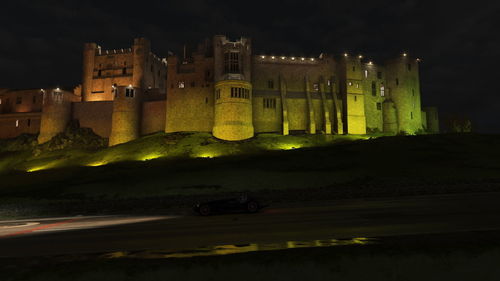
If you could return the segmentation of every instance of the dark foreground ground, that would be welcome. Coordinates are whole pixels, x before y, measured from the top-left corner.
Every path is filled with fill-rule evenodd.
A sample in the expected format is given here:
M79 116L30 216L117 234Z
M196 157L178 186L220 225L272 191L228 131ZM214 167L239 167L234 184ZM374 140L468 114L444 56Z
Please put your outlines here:
M275 251L256 252L219 256L161 259L118 258L114 259L91 256L61 256L53 258L36 258L0 259L0 279L7 281L44 280L48 281L71 280L77 281L98 280L112 281L139 280L271 280L275 281L308 280L378 280L391 281L400 280L411 281L474 280L491 281L500 279L500 268L498 264L500 257L500 232L468 232L412 236L402 236L378 239L377 243L364 245L353 245L324 248L303 248Z
M356 200L342 200L296 206L271 207L256 215L236 214L209 217L189 216L171 216L144 218L122 217L83 217L42 220L39 225L19 227L12 231L4 228L0 240L0 280L264 280L331 280L336 277L342 280L498 280L500 273L497 265L500 258L500 203L500 193L471 193L463 194ZM2 222L2 226L13 226L14 222ZM123 222L111 226L116 219Z
M500 135L432 135L385 137L375 139L339 142L332 145L285 151L264 151L209 159L205 158L164 158L148 161L123 162L97 167L71 167L30 172L20 171L0 174L0 218L64 215L121 214L151 214L175 212L179 209L188 208L197 201L232 196L241 192L248 192L271 203L396 196L404 196L492 191L500 191ZM154 136L155 144L163 140L164 136ZM139 144L129 145L137 151L143 147ZM121 149L119 155L130 153ZM60 151L63 160L66 156ZM180 149L182 142L176 146Z

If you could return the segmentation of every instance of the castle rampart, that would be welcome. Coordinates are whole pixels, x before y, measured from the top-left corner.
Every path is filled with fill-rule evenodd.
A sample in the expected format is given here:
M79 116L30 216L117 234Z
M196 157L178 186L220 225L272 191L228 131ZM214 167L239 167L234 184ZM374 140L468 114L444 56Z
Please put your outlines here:
M86 43L83 48L82 85L75 87L74 93L56 89L14 90L0 89L0 138L14 137L23 133L40 133L38 142L43 143L62 131L72 119L77 120L81 127L91 128L96 134L109 139L110 146L133 140L143 135L159 132L210 132L219 139L234 141L248 139L259 133L355 134L382 132L394 134L403 131L411 134L424 130L435 133L439 132L438 109L431 107L422 109L419 76L419 60L404 54L384 64L377 64L360 56L346 54L336 57L326 54L315 57L252 54L252 41L247 38L231 40L220 34L209 40L205 40L194 52L184 51L183 57L170 54L166 60L151 52L151 42L145 38L136 38L130 48L104 50L95 43Z

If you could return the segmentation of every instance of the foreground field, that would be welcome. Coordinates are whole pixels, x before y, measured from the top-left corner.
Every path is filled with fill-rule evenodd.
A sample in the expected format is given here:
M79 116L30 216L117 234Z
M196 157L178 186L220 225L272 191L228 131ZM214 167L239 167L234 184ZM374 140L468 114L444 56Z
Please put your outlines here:
M108 281L121 280L271 280L275 281L286 280L405 280L410 281L431 280L498 280L500 273L497 263L500 258L499 232L476 232L435 235L406 236L383 239L375 244L331 247L327 248L305 248L268 252L258 252L233 255L179 259L110 259L80 256L70 256L34 259L0 259L0 278L5 281L24 280L104 280Z
M286 200L293 201L360 197L479 191L498 191L500 176L500 135L434 135L387 137L369 139L358 137L342 137L335 139L327 139L323 136L298 137L290 136L280 139L273 135L262 136L253 141L238 143L226 143L215 141L208 136L198 134L185 136L160 134L151 136L130 144L106 149L98 149L93 152L68 150L46 152L30 160L25 155L32 152L3 152L2 164L8 161L18 161L13 167L20 167L38 161L46 161L52 155L67 165L28 172L21 170L3 172L0 190L0 215L5 217L22 215L62 213L67 214L121 212L137 212L189 206L194 200L233 195L239 192L250 192L272 201ZM137 161L137 155L145 155L165 148L165 157L142 159L147 161ZM102 159L106 161L106 165L99 165Z

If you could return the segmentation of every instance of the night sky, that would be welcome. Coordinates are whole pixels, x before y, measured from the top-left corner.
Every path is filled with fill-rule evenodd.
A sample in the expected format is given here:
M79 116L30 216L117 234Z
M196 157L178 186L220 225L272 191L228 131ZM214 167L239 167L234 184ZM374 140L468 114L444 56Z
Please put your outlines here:
M154 53L166 58L168 50L180 54L184 44L193 45L216 34L224 34L234 39L244 36L252 37L256 54L294 55L318 56L321 52L339 54L345 51L354 54L362 53L365 57L380 62L406 51L412 56L422 58L421 73L423 105L438 105L442 116L456 112L472 119L474 131L500 133L500 92L498 87L500 54L500 37L498 33L500 9L500 2L488 1L468 1L466 5L458 1L280 1L210 1L194 0L170 1L142 1L130 4L126 1L12 1L2 3L0 11L0 88L37 88L57 85L71 87L80 83L82 46L84 42L96 42L105 49L130 47L134 37L143 36L151 39Z

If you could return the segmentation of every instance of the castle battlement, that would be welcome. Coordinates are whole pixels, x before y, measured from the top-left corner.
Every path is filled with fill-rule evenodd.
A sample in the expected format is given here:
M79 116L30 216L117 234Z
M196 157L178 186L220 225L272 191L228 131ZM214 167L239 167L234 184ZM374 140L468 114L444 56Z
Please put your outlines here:
M13 91L0 89L0 138L13 137L22 133L39 133L40 144L63 130L71 120L78 120L80 126L90 128L99 135L110 140L110 145L120 144L154 132L209 132L219 139L234 141L244 140L261 133L360 134L379 132L394 134L401 132L414 133L425 130L436 134L439 129L438 110L434 107L422 108L419 67L420 60L404 53L380 65L359 55L353 56L346 54L335 56L322 54L317 57L306 56L253 54L252 39L243 37L233 42L221 34L198 45L197 51L179 57L167 52L167 58L152 53L150 40L143 38L135 38L130 48L104 50L94 42L85 44L83 50L83 71L81 87L75 87L75 95L59 89Z
M266 63L287 64L318 64L320 61L320 59L312 57L304 57L286 56L264 55L257 55L253 57L255 62L260 63Z
M103 49L99 46L97 46L95 55L98 56L103 56L117 54L127 54L132 53L132 48L120 49L118 49L102 50Z

